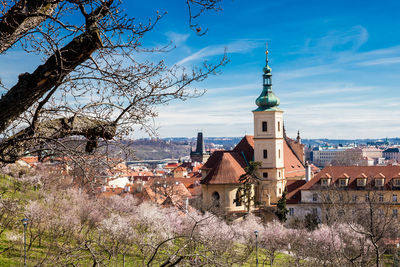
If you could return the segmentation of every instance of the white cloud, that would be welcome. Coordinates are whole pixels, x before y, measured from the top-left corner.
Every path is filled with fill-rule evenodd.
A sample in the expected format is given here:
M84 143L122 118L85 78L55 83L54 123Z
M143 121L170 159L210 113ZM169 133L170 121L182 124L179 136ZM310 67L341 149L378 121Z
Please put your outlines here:
M194 53L182 59L175 64L178 65L182 65L189 62L194 61L205 59L210 56L221 55L227 50L228 53L244 53L249 51L257 47L258 43L253 41L245 40L240 40L221 45L214 45L205 47Z
M165 33L165 34L170 41L176 46L178 47L182 45L186 42L190 35L191 34L182 34L175 32L171 32L172 31Z
M400 63L400 57L391 57L389 58L383 58L375 59L358 63L359 66L368 66L381 65L385 65L396 64Z

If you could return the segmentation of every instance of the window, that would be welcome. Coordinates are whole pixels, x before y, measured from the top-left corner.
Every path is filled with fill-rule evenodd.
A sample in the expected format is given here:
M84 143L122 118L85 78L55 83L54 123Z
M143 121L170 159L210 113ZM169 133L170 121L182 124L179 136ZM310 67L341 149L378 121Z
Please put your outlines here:
M384 198L383 194L379 194L379 202L383 202L384 200Z
M279 195L281 195L282 191L280 187L279 190Z
M393 209L392 212L393 219L394 218L398 218L398 210L397 209Z
M278 121L278 132L280 132L280 121Z
M357 179L357 186L360 187L364 187L366 184L366 179Z
M278 157L280 160L281 156L281 151L282 150L278 149Z
M279 179L281 176L281 172L279 170L278 173Z
M312 201L316 202L318 200L318 196L317 193L314 193L312 196Z
M268 172L263 172L263 178L268 178Z
M318 212L317 208L312 208L312 214L317 215L318 213Z
M218 192L214 192L212 195L212 198L213 204L215 207L219 207L220 205L220 196Z
M384 179L375 179L375 186L378 187L382 187L384 184Z
M328 186L329 184L329 179L321 179L321 185L324 186Z
M242 206L241 191L239 190L237 190L236 195L236 199L235 197L234 203L236 203L236 206Z
M263 132L267 132L267 122L266 121L262 121L262 130Z
M264 149L263 152L263 156L265 159L268 158L268 153L266 149Z
M347 186L347 179L339 179L339 183L340 187L344 187Z
M400 179L395 179L394 181L394 185L397 187L400 187Z
M294 216L294 208L289 208L289 216Z
M392 197L392 202L397 202L397 194L393 194Z

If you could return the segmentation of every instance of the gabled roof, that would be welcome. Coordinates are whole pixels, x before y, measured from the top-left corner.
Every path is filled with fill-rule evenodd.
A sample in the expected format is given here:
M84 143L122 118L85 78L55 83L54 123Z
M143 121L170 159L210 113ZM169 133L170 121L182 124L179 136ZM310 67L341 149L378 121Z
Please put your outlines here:
M356 179L365 178L367 179L367 186L374 186L373 182L375 178L385 178L385 186L388 186L391 180L398 177L400 170L400 166L327 166L312 179L299 189L302 190L307 190L317 188L314 186L318 186L321 179L328 177L332 177L331 185L333 185L340 177L344 172L350 177L348 187L350 189L355 189L357 186Z
M239 183L239 177L245 173L244 169L247 165L243 157L240 153L232 151L215 151L210 157L206 163L203 167L203 169L211 169L205 178L200 182L203 184L235 184Z
M254 140L253 136L247 135L245 135L242 139L235 147L232 151L244 154L245 157L247 162L255 160L254 159Z
M215 151L201 169L210 171L202 181L203 184L226 184L239 183L240 176L245 173L244 169L248 164L249 162L254 160L254 140L253 136L245 135L232 151ZM285 138L283 151L285 172L285 178L304 177L305 175L305 169L301 161L297 157L287 143Z
M301 200L301 194L299 189L307 182L304 180L288 180L286 184L286 188L287 194L286 199L287 199L286 203L289 204L295 204L300 202Z

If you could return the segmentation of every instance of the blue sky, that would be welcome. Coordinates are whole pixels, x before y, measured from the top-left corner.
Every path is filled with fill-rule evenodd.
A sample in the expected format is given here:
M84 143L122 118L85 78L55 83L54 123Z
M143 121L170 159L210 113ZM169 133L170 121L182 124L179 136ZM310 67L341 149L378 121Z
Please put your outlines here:
M173 40L177 48L170 53L161 55L169 65L179 64L189 68L205 61L218 61L226 46L230 63L222 69L222 73L194 86L207 90L204 96L183 102L175 101L166 106L158 106L159 116L154 122L160 137L184 136L195 137L198 130L202 130L205 136L240 136L253 133L252 111L255 107L255 100L262 90L262 70L265 60L265 41L269 42L273 89L281 101L281 107L284 111L285 126L289 136L294 136L299 129L303 138L378 138L400 136L400 96L398 92L400 81L400 20L398 16L400 1L319 1L273 0L259 1L224 1L222 5L223 11L206 13L199 21L203 28L208 28L207 35L200 37L189 30L187 12L184 1L150 1L126 1L125 10L131 16L139 16L139 20L155 14L156 10L168 12L156 28L143 39L143 44L148 47L163 45ZM1 57L7 60L0 62L1 77L5 82L14 80L18 73L32 70L36 65L35 59L29 60L15 51ZM13 57L13 64L9 63L6 57ZM134 137L144 137L142 133L137 132Z

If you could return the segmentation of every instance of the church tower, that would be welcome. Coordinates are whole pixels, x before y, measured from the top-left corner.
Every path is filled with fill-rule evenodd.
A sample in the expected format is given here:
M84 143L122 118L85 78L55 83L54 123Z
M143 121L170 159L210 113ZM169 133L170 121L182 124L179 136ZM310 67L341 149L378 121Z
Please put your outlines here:
M256 100L256 105L259 107L253 111L254 119L254 161L262 163L258 171L258 176L259 180L256 189L257 200L260 204L268 206L277 202L281 196L285 187L284 166L284 158L283 147L284 143L283 126L283 111L278 108L280 102L278 97L272 91L272 79L271 69L268 64L268 48L266 51L266 64L263 70L263 91Z

